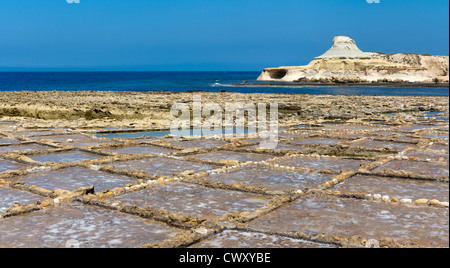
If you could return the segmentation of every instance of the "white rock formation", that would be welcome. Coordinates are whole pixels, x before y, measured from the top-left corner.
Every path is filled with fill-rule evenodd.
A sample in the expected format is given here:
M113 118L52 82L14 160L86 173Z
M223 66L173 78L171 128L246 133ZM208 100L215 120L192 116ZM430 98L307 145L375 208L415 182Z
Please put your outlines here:
M305 66L295 66L264 69L258 80L265 81L308 82L364 82L368 83L379 82L402 82L429 83L434 82L436 78L441 82L449 82L449 56L443 56L420 55L404 53L400 54L365 53L358 48L353 40L348 37L340 36L334 38L333 45L331 49L321 56L315 58L312 62Z
M339 36L334 38L333 43L333 47L324 54L315 59L338 58L372 58L372 54L362 52L356 45L355 41L347 37L343 36Z

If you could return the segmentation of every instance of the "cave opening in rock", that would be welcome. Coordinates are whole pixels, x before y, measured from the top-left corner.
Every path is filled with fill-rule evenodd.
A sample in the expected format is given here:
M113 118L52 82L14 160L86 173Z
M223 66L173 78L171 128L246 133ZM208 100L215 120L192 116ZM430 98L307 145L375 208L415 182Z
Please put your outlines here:
M285 77L287 73L287 70L283 69L278 69L274 70L270 70L269 73L270 77L273 79L281 79Z

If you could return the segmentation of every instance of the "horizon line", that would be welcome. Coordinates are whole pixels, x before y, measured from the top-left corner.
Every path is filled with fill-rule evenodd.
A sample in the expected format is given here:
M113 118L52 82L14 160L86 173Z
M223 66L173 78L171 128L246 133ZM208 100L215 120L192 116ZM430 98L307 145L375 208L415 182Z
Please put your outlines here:
M17 72L260 72L263 70L246 70L248 71L242 70L218 70L214 71L196 70L158 70L160 71L154 70L1 70L1 67L0 69L0 73Z

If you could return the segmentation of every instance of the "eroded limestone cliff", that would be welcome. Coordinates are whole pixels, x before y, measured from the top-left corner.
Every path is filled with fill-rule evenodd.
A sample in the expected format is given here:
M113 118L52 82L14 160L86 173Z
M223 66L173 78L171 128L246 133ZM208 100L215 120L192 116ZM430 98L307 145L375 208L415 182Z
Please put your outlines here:
M324 54L316 58L306 66L294 66L264 69L258 80L265 81L308 82L359 82L363 83L388 82L405 82L420 83L449 82L449 56L441 56L421 55L409 53L390 54L388 55L380 53L364 53L358 48L353 40L347 37L335 37L332 48Z

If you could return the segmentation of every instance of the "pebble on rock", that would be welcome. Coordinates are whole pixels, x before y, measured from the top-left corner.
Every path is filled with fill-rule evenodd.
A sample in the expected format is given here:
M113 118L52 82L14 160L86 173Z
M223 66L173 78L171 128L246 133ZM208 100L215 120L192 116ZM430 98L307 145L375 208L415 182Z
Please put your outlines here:
M428 205L428 199L419 199L415 201L415 204L418 205Z
M432 206L436 206L440 203L439 200L434 199L430 201L430 205Z
M400 203L405 204L412 204L412 199L402 199L401 198Z

